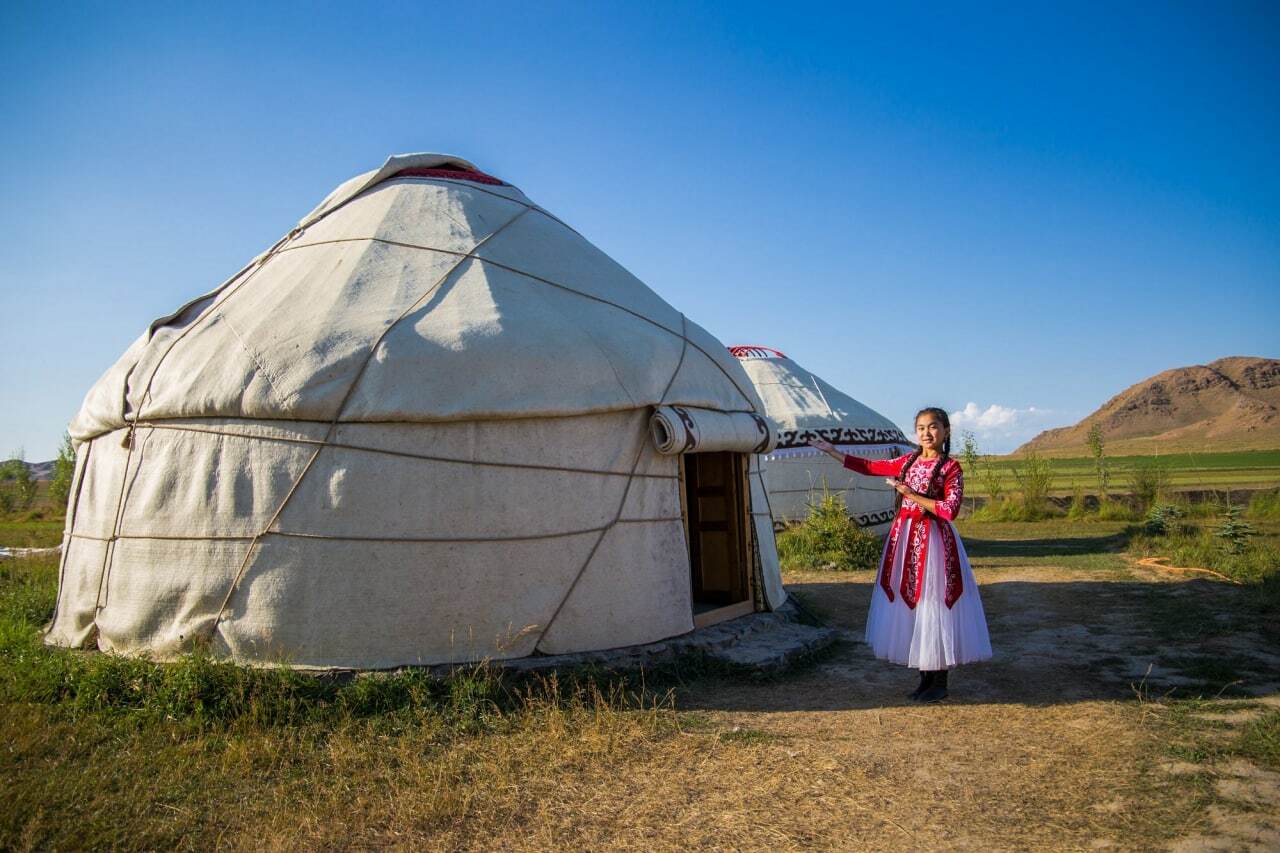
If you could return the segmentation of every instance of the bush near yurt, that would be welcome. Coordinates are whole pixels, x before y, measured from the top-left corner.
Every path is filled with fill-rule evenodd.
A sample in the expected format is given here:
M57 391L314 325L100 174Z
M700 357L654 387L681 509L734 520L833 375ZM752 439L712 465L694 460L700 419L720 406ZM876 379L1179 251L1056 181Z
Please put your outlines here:
M825 493L820 499L810 501L810 511L805 521L781 533L776 541L783 570L816 569L848 571L876 568L882 549L880 538L861 529L849 516L844 503L838 495Z

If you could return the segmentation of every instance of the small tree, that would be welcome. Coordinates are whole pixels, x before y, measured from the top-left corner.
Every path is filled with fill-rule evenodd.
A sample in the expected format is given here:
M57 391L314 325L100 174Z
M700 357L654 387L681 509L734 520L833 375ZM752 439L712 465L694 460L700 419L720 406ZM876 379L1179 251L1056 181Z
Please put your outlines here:
M976 438L973 432L966 430L962 433L962 445L960 454L965 472L970 476L976 477L978 473L979 453ZM974 501L971 497L970 503L971 510L974 505Z
M49 499L57 507L64 507L69 499L75 466L75 450L69 434L64 432L63 440L54 463L53 474L49 489Z
M1099 500L1104 503L1107 498L1110 475L1108 461L1105 457L1105 450L1102 429L1100 423L1095 422L1090 428L1087 435L1087 444L1095 462L1095 468L1098 480Z
M1043 511L1052 479L1052 467L1048 460L1032 450L1024 454L1021 465L1013 467L1013 475L1021 491L1024 505L1030 514L1037 514Z
M1242 508L1236 504L1225 508L1223 522L1216 528L1214 535L1222 540L1222 546L1229 554L1236 555L1243 554L1248 544L1248 539L1256 533L1253 528L1241 518Z
M30 470L23 459L23 452L19 450L13 453L9 459L0 464L0 510L7 512L29 508L34 501L37 489L37 485L31 474Z
M988 455L981 458L980 473L984 488L991 504L995 504L1001 497L1003 490L1003 486L1000 480L998 469L995 464L995 457Z
M1173 523L1181 514L1177 508L1171 505L1156 505L1151 508L1144 522L1144 529L1147 534L1154 536L1166 536L1170 531Z

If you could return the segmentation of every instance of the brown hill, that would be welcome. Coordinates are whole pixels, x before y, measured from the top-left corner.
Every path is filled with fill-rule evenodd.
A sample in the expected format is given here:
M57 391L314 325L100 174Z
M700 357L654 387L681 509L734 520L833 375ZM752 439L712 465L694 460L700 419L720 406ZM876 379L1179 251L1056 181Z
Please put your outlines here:
M1054 456L1087 454L1087 434L1094 424L1100 424L1109 454L1167 452L1175 450L1231 450L1280 448L1280 360L1250 357L1227 357L1208 364L1171 369L1129 387L1073 426L1044 431L1014 452L1032 450Z

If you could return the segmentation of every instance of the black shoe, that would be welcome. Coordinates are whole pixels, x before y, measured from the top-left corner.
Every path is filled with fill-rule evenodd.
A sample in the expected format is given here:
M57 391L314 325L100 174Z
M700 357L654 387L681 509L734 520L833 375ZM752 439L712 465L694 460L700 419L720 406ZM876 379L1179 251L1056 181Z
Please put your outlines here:
M918 696L917 701L924 703L933 703L941 701L947 698L948 694L947 684L948 680L948 670L942 670L934 673L934 677L928 689L924 691Z
M920 683L913 692L906 697L913 701L918 701L921 695L932 686L936 675L936 671L930 671L920 670Z

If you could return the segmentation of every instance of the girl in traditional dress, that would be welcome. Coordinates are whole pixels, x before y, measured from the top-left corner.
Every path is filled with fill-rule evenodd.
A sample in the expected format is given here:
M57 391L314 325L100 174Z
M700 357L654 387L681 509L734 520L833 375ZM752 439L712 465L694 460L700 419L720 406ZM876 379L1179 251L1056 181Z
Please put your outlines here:
M919 450L893 460L876 461L842 453L825 440L813 440L809 444L841 461L844 466L860 474L885 476L899 494L900 507L886 540L869 611L865 637L877 657L920 670L920 684L909 698L924 702L937 702L948 696L948 669L963 664L988 659L992 655L984 611L965 550L952 522L961 507L963 488L962 466L950 456L950 423L945 410L929 407L916 414L915 429Z

